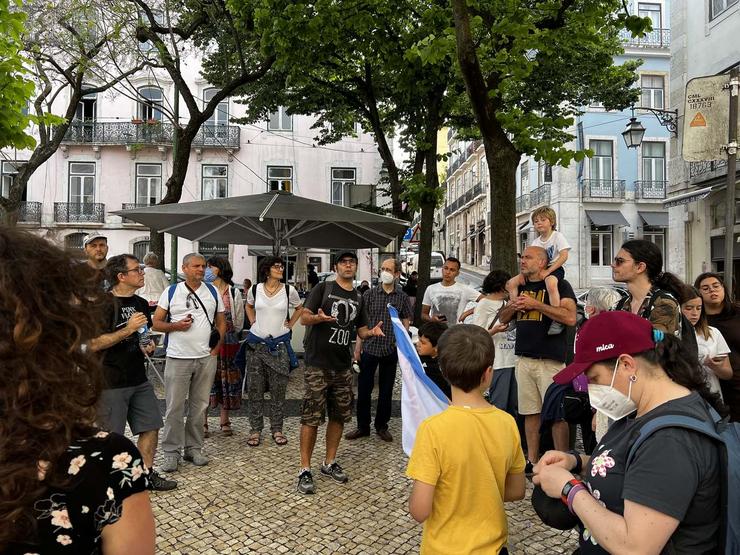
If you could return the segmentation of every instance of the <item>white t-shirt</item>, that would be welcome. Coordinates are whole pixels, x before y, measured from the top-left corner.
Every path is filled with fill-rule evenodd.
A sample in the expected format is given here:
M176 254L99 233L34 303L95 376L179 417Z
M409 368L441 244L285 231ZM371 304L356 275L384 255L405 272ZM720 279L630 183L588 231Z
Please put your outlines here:
M548 258L548 267L559 255L560 251L572 249L571 247L563 234L558 231L553 231L549 238L544 241L539 235L532 241L531 246L541 247L546 251Z
M516 337L516 330L499 332L492 337L495 349L495 357L493 369L510 368L515 366L517 358L514 353ZM487 330L498 312L504 304L504 300L493 300L485 298L478 302L474 312L472 324L480 326Z
M456 324L466 305L469 301L474 301L480 296L479 292L466 285L459 283L455 283L450 286L444 286L441 282L429 286L426 290L421 304L430 306L430 316L444 314L447 318L447 324L452 325Z
M247 304L255 307L256 318L255 323L250 327L250 332L261 338L278 337L291 331L284 324L288 314L288 304L291 310L303 304L295 287L290 287L289 300L285 293L285 284L272 298L265 294L263 282L256 285L256 302L251 287L247 294Z
M721 394L719 379L711 368L705 364L706 360L730 353L730 349L720 331L716 327L709 326L710 337L706 340L701 334L697 332L696 336L698 348L698 358L702 365L704 371L707 384L711 392Z
M215 312L225 312L223 302L215 287L211 286L216 293L216 299L204 282L195 292L205 306L201 305L190 292L183 281L177 285L170 304L168 297L169 287L164 290L158 301L158 306L165 310L170 309L170 322L177 322L185 319L188 314L192 315L193 323L187 331L175 331L169 333L167 352L167 356L172 358L187 359L201 358L209 355L211 350L208 345L211 331L210 320L215 322Z

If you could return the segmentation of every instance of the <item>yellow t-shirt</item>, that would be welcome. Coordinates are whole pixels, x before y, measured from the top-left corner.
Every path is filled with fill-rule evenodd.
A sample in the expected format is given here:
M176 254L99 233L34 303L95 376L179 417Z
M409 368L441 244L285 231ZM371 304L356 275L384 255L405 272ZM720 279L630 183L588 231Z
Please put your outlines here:
M408 477L435 486L432 511L424 524L421 548L422 555L453 555L496 554L507 544L508 534L507 522L503 501L506 475L525 472L525 461L516 424L510 415L494 407L479 409L450 406L442 412L427 419L419 426L406 473Z

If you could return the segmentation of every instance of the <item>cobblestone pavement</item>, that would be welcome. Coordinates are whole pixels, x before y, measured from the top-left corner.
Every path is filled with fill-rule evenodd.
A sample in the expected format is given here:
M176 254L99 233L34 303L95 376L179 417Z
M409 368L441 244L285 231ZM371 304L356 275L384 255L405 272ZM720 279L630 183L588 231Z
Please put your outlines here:
M323 458L324 430L320 429L313 464L317 493L311 497L296 493L297 472L299 463L298 443L299 417L289 412L284 425L289 444L277 447L266 432L260 446L253 448L246 446L249 425L243 410L231 417L234 436L224 437L218 431L218 417L214 411L208 421L213 434L206 441L206 450L212 461L204 468L185 463L171 476L180 482L175 491L151 494L157 524L158 552L170 554L243 554L260 553L281 554L418 554L422 527L412 520L407 511L410 482L404 475L407 459L400 446L401 418L393 417L389 426L395 441L387 444L375 436L353 441L342 440L338 459L350 476L348 484L336 484L320 475L317 468ZM531 507L529 485L527 498L521 502L507 504L510 552L518 554L571 553L576 545L574 533L562 533L542 525ZM302 377L299 369L292 377L288 395L296 406L301 389ZM354 429L354 421L346 428ZM395 399L399 397L397 383Z

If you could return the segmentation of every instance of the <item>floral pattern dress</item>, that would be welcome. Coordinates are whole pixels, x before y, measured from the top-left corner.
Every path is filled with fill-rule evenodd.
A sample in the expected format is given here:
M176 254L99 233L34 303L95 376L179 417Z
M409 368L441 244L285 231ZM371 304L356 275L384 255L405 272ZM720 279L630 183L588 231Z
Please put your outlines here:
M148 481L140 452L131 441L117 434L100 431L92 437L80 439L73 442L59 462L69 480L68 486L63 489L49 489L34 505L37 527L36 537L26 543L12 546L7 553L15 555L74 554L101 554L101 534L105 526L117 522L122 516L123 502L128 496L147 490Z
M228 287L221 293L224 306L224 312L226 323L226 333L218 355L217 368L213 385L211 389L209 403L211 408L216 408L220 405L226 410L237 410L241 408L242 392L242 375L234 360L239 349L239 339L235 327L230 292Z

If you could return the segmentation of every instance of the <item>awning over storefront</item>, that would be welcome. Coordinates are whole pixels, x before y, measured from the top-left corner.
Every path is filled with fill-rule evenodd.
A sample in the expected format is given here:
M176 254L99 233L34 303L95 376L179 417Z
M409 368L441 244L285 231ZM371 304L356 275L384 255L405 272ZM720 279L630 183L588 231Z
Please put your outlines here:
M663 207L668 208L685 204L686 204L706 198L712 191L712 186L671 197L667 199L663 202Z
M629 223L619 210L586 210L586 214L594 226L610 226L614 225L619 226L629 226Z
M639 215L645 224L646 226L655 227L668 227L669 223L669 216L667 212L646 212L638 211Z
M523 233L528 232L532 229L533 229L531 222L529 220L519 225L518 230L519 233Z

